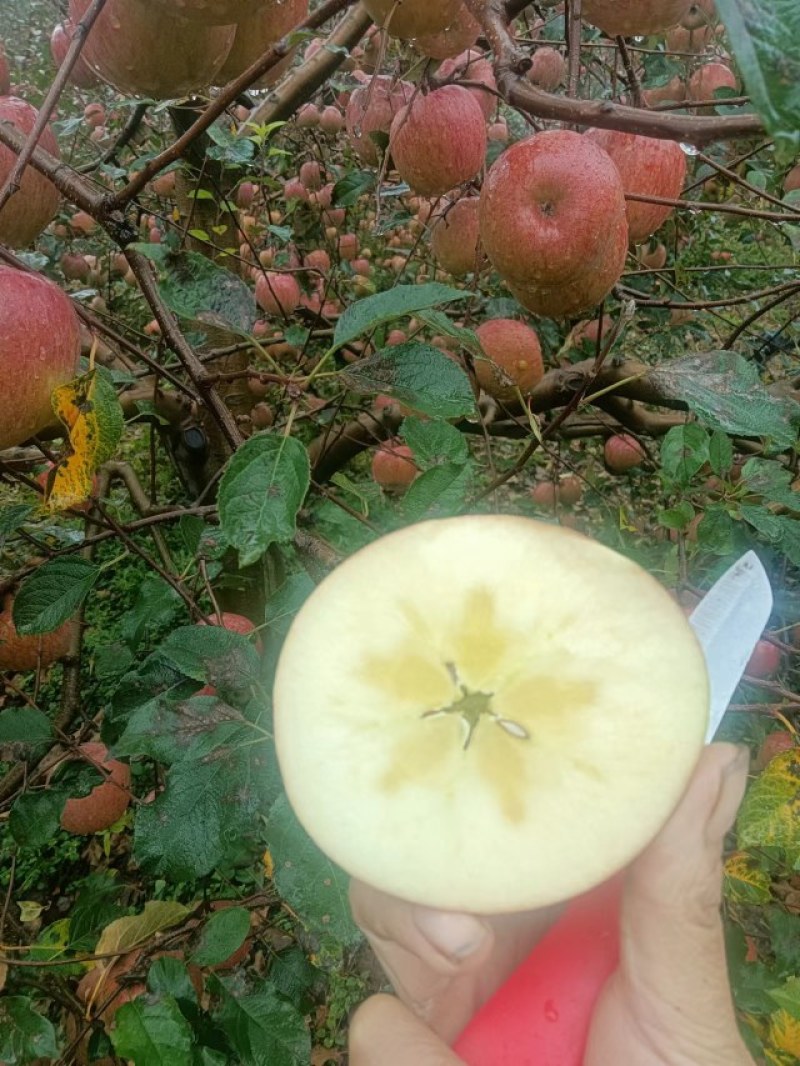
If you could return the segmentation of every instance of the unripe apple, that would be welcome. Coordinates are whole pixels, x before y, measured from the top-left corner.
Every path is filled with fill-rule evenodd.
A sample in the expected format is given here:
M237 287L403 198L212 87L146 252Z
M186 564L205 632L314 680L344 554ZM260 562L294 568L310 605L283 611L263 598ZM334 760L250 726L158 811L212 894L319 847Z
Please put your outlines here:
M370 260L363 257L355 258L351 263L351 267L355 275L359 276L365 279L369 278L372 273L372 266Z
M537 334L526 324L515 320L498 318L487 320L474 331L488 360L474 360L475 375L479 385L486 393L503 402L509 402L516 399L518 390L524 396L530 392L542 378L544 372L541 347Z
M260 274L256 282L256 299L259 306L268 314L288 316L292 314L299 305L301 293L299 285L293 275L271 272Z
M439 79L453 79L480 83L486 86L486 89L470 86L468 90L480 106L485 119L489 119L497 106L498 99L496 82L492 65L480 51L468 50L457 56L446 60L440 66L436 74Z
M342 563L318 586L297 614L282 650L274 685L274 727L277 754L286 793L300 821L321 849L349 874L395 897L449 911L489 914L520 912L568 899L605 881L626 866L652 841L682 797L704 744L708 713L708 680L702 649L681 611L661 585L635 563L580 534L531 519L501 515L471 515L418 523L380 538ZM380 626L375 625L375 604L382 605Z
M713 100L718 89L725 88L735 91L739 88L733 70L721 62L710 62L698 68L689 79L688 86L688 98L693 101L709 101Z
M584 485L579 477L573 475L569 475L559 480L558 485L558 493L559 501L568 506L573 506L579 502L583 494Z
M768 679L775 676L781 667L781 651L776 645L766 640L759 640L745 668L745 674L751 677L762 679Z
M150 182L150 186L154 194L163 199L167 199L172 198L175 194L176 186L177 172L173 170L166 173L159 174Z
M405 0L401 5L394 0L364 0L365 9L376 24L385 28L389 36L410 40L441 32L456 24L459 16L463 10L461 0L438 0L434 3L429 0Z
M75 234L81 236L89 236L96 230L97 224L93 217L84 211L77 211L70 217L70 227Z
M685 17L691 6L692 0L584 0L582 15L586 21L600 29L609 37L624 36L644 36L665 31Z
M543 46L536 49L532 57L532 65L527 74L528 79L535 85L547 91L552 92L562 84L566 69L566 62L563 55L557 49L547 46Z
M71 20L67 19L54 27L50 40L50 48L52 57L57 68L61 67L71 44L74 28ZM87 62L84 56L80 54L77 61L70 74L69 81L78 88L91 89L99 85L99 79Z
M102 79L122 93L146 96L158 99L170 99L190 94L213 83L231 48L235 33L234 24L208 26L177 17L173 8L159 11L157 22L149 0L107 0L87 37L82 54L90 68ZM85 16L92 0L69 0L69 15L74 26Z
M755 759L754 766L756 770L761 771L778 755L793 749L798 746L797 736L785 730L777 730L768 734L761 745Z
M454 85L447 85L425 96L419 94L394 117L390 132L390 149L399 175L419 194L429 196L442 195L452 188L475 177L483 166L487 144L485 121L480 106L467 89Z
M357 234L348 233L341 236L338 241L338 251L340 259L347 261L351 261L357 257L359 245Z
M325 107L321 113L319 120L319 126L324 132L332 134L340 132L344 127L344 117L340 109L333 105L330 105Z
M19 635L13 620L13 595L7 594L4 599L0 616L0 671L22 672L36 669L40 664L43 670L68 654L73 623L67 622L53 632L40 635Z
M387 76L376 76L366 84L354 90L346 109L346 126L349 143L362 162L376 167L380 157L378 141L373 135L388 135L394 117L414 96L415 86L407 81L399 81Z
M250 209L257 194L258 190L258 186L252 182L244 181L238 186L236 192L236 203L238 208L245 211Z
M76 253L65 253L60 260L60 266L64 277L68 280L84 280L89 277L90 270L89 265L86 259L83 255Z
M299 175L299 179L304 186L310 190L318 190L322 184L322 174L319 162L315 160L303 162L300 168Z
M619 171L605 151L585 137L571 131L561 130L540 133L511 145L497 160L487 175L481 195L480 221L482 245L493 265L517 299L531 312L551 317L573 316L593 307L607 295L622 273L627 250L628 232L624 194Z
M105 125L106 121L106 112L104 106L98 102L94 102L87 105L84 109L84 119L88 126L93 128Z
M393 329L388 334L386 340L386 346L394 346L404 344L408 338L405 331L397 329Z
M329 227L338 227L344 224L346 216L345 208L331 208L325 210L323 213L324 220ZM338 228L335 233L338 237Z
M253 427L258 430L270 428L274 423L274 414L270 406L265 403L258 403L251 409L250 416Z
M130 767L109 757L107 748L100 742L87 742L77 749L91 762L98 763L109 771L107 778L86 796L68 799L61 815L60 823L63 829L73 834L88 835L108 829L120 819L131 803L130 785L131 781Z
M449 27L437 33L417 36L413 43L415 49L423 55L440 60L455 56L474 45L480 34L480 25L472 16L465 4L461 3L457 14Z
M438 264L445 270L457 277L474 272L480 265L479 247L480 243L480 232L479 215L480 201L478 197L464 197L448 208L435 220L431 232L431 245L433 254Z
M414 481L419 472L409 446L397 440L392 440L383 443L377 448L373 456L371 467L372 476L376 483L386 490L392 492L402 492Z
M13 248L22 248L32 243L52 220L58 209L60 197L56 187L32 167L28 165L21 179L19 191L0 209L0 243L4 243ZM39 112L23 100L13 96L1 96L0 101L0 122L8 122L23 134L30 134ZM0 189L4 185L17 161L18 155L4 145L0 145ZM59 148L51 127L47 125L38 139L39 146L56 158L60 158Z
M76 377L81 346L80 324L71 301L57 286L39 275L14 270L0 265L0 377L3 383L2 392L3 413L0 419L0 450L20 444L52 423L54 419L51 402L52 391Z
M302 106L297 113L296 122L299 127L304 128L315 128L319 126L321 117L319 108L314 103L307 103Z
M504 144L508 142L509 138L509 132L507 123L505 119L501 119L489 125L487 133L489 141L496 141Z
M658 242L652 247L649 245L642 245L638 250L638 256L641 263L646 269L659 270L665 266L667 259L667 250L665 246L662 242Z
M620 474L639 466L647 456L642 446L636 438L628 434L617 434L608 438L604 447L604 458L606 466L611 473Z
M547 510L554 510L558 502L558 489L556 483L551 480L546 480L537 483L531 491L531 498L533 503Z
M325 249L314 249L307 253L304 259L304 265L309 268L326 273L331 269L331 262L329 254Z

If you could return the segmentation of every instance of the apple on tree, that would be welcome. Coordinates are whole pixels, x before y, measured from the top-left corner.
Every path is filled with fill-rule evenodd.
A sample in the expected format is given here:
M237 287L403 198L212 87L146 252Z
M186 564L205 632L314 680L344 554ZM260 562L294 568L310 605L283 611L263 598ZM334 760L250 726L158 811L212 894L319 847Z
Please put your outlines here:
M55 216L61 198L54 185L29 165L22 176L19 189L0 210L0 242L15 248L25 247L36 239ZM24 134L30 133L38 117L38 111L24 100L13 96L0 96L0 122L8 122ZM4 145L0 145L0 189L4 185L12 171L18 157L13 151ZM39 145L56 158L60 157L58 145L51 127L47 124L39 139Z
M692 0L583 0L582 13L585 20L600 29L609 37L624 36L642 36L662 32L684 19L692 6Z
M278 758L289 800L302 824L325 853L348 873L394 896L433 907L478 913L504 913L544 906L588 890L623 868L655 837L683 793L704 742L708 713L708 683L703 653L680 608L658 582L632 561L571 530L519 517L473 515L424 522L386 535L350 557L322 582L297 614L280 655L274 689L274 724Z
M4 43L0 39L0 96L9 94L11 86L9 66L5 51Z
M376 24L384 28L390 36L406 40L414 40L421 37L438 34L457 24L464 9L463 0L403 0L402 4L394 0L363 0L364 7Z

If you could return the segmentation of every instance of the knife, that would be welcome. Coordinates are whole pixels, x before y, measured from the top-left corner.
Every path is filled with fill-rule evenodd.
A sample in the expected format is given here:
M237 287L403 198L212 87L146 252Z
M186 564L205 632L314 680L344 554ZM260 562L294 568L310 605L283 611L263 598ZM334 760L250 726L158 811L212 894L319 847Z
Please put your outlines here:
M454 1049L468 1066L582 1066L594 1007L605 983L619 962L619 916L625 871L568 904L562 915L503 986L479 1010L454 1044ZM710 709L706 743L712 740L771 613L773 600L768 577L758 557L750 550L723 574L693 611L689 620L704 651L710 684Z

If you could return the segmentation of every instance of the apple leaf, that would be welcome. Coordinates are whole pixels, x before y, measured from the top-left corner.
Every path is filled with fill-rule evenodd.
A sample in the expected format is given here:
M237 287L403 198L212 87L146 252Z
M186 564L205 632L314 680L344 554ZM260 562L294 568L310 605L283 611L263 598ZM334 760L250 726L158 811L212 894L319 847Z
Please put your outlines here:
M13 621L19 633L25 635L38 635L52 632L73 616L100 576L102 570L91 562L77 556L65 556L42 564L21 585L13 603Z
M286 796L282 794L270 809L267 830L268 847L274 864L274 884L281 896L309 929L318 934L327 933L344 945L354 945L360 941L361 935L352 919L348 901L348 877L320 851L297 820Z
M234 906L218 910L211 915L203 928L196 948L190 960L200 966L214 966L225 961L243 945L250 931L250 914L246 908Z
M155 995L162 997L171 997L180 1002L197 1006L197 993L193 985L185 963L180 959L167 956L156 958L148 970L147 979L148 990Z
M470 298L472 294L437 282L418 285L398 285L386 291L360 300L348 307L338 320L334 335L334 347L338 348L380 325L423 310Z
M706 430L694 423L672 427L663 438L661 449L661 465L663 477L681 487L687 487L692 479L709 459L709 436Z
M31 999L25 996L7 996L0 998L0 1060L9 1063L26 1063L38 1059L55 1062L59 1055L55 1030L52 1024L48 1019L37 1012Z
M332 194L332 204L338 207L350 207L356 204L359 198L366 193L371 192L376 186L376 176L374 171L353 171L335 183Z
M718 430L713 433L709 442L709 460L713 473L722 478L732 467L734 457L732 441L726 433Z
M789 447L796 441L800 424L800 405L788 398L771 395L760 381L758 368L736 352L715 351L706 354L692 355L668 363L649 372L647 377L660 391L664 397L681 400L710 428L741 436L769 438L779 448Z
M717 0L717 8L727 30L731 47L744 80L747 92L775 142L781 156L787 159L795 155L800 147L800 17L800 7L795 0Z
M257 308L253 291L231 271L218 266L205 257L195 252L175 252L166 245L142 243L133 246L136 251L150 259L156 267L158 292L167 306L180 318L196 326L203 327L212 326L249 336L257 317Z
M301 1063L309 1063L311 1056L311 1038L303 1018L295 1006L282 996L270 982L260 979L246 995L232 982L213 977L210 982L212 989L222 999L214 1014L214 1019L224 1032L235 1054L234 1061L241 1066L294 1066Z
M30 707L19 707L6 710L0 714L0 746L7 744L30 746L35 746L49 741L53 735L51 720L40 710Z
M775 515L765 508L757 505L741 505L740 510L741 517L754 529L786 556L795 565L800 567L800 530L796 519L787 516Z
M472 464L448 463L428 469L415 480L408 490L403 501L402 510L405 522L415 522L429 518L452 515L464 506L473 483L474 468Z
M341 376L347 386L355 391L368 394L384 393L419 412L438 418L456 418L475 412L475 398L468 378L463 369L436 348L426 344L412 342L383 349L341 371Z
M141 997L122 1005L115 1015L115 1022L110 1034L117 1056L127 1061L135 1062L139 1066L191 1066L193 1059L193 1034L189 1021L184 1017L176 1000L168 995L154 1003L146 1001Z
M193 909L175 901L148 900L140 914L125 916L114 921L104 928L96 944L94 954L124 953L146 942L156 934L180 924L186 919Z
M469 449L464 435L448 423L436 420L424 421L414 417L406 417L402 423L401 436L411 448L416 462L422 470L448 463L465 464L469 458Z
M273 543L286 543L293 538L296 528L296 517L310 485L310 466L306 447L294 437L264 432L251 437L232 457L221 479L219 491L219 509L222 531L230 545L238 549L240 565L247 566L256 562Z
M800 820L797 816L797 809L800 802L800 756L795 749L776 755L752 784L740 810L737 824L738 844L740 848L756 848L779 847L794 863L800 856Z
M58 828L60 819L67 797L64 793L56 789L49 788L43 791L24 792L15 802L9 816L9 827L12 837L21 847L42 848L50 844Z
M747 852L740 851L734 853L726 860L724 870L724 887L726 898L734 903L747 904L760 904L769 902L771 897L769 873L759 865L757 858Z
M800 510L800 494L790 487L795 475L778 462L754 457L747 461L742 469L742 480L746 485L748 494L761 496L769 502L780 504L794 511Z
M26 504L16 504L3 507L0 511L0 547L2 547L7 537L16 531L30 517L34 510L33 506Z

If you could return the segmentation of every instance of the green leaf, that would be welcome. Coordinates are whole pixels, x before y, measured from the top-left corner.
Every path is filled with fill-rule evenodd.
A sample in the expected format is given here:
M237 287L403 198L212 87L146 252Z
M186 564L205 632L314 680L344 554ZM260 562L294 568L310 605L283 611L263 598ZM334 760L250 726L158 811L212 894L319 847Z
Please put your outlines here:
M180 318L198 327L211 326L246 335L250 334L257 315L254 293L242 280L230 271L218 266L198 253L188 252L174 253L166 245L134 244L135 249L156 264L158 291L165 303Z
M800 820L797 816L797 810L800 803L800 758L795 749L777 755L751 785L740 810L737 822L738 846L744 849L760 849L768 847L777 847L794 856L800 853Z
M252 732L252 727L240 713L215 696L199 696L174 704L164 700L152 700L135 709L128 718L123 734L112 747L115 756L125 757L146 756L166 765L203 757L220 745L246 741Z
M35 508L28 504L15 504L4 507L0 510L0 548L10 535L20 528L30 516L34 512Z
M669 481L681 487L687 486L709 458L709 436L706 430L693 422L685 425L672 427L663 439L661 449L661 462L663 475Z
M65 556L42 564L21 585L13 603L13 621L19 633L26 635L37 635L52 632L73 616L92 588L101 574L101 569L89 561L75 556Z
M713 473L721 477L729 472L733 464L733 447L732 442L727 434L721 431L716 431L712 434L709 444L709 460Z
M55 1030L51 1022L36 1011L31 999L23 996L6 996L0 997L0 1059L9 1064L29 1062L36 1059L55 1061L59 1054Z
M172 997L166 997L155 1003L147 1003L140 997L121 1006L115 1016L115 1024L110 1033L116 1054L121 1058L134 1062L138 1066L191 1066L193 1037L191 1026Z
M440 466L432 467L416 478L404 497L402 507L404 519L409 522L416 522L428 518L451 515L464 506L473 484L474 473L472 465L446 463Z
M146 574L141 582L132 605L125 613L120 628L120 636L134 649L153 631L166 625L174 619L183 607L183 601L175 589L156 574Z
M773 907L767 913L770 931L770 945L775 958L777 969L781 976L792 976L800 973L800 917L795 913L782 911L777 907Z
M225 961L243 945L250 931L250 915L248 909L241 907L228 907L214 912L204 926L197 946L190 960L200 966L214 966Z
M800 1021L800 977L796 976L791 976L784 984L781 988L769 990L768 994L774 1001L780 1007L787 1011L794 1018Z
M297 946L293 946L282 952L273 960L269 971L270 981L283 996L303 1009L310 1008L309 993L319 976L318 971L310 964L304 951Z
M769 438L781 448L789 447L796 441L800 424L800 405L787 398L772 395L762 384L757 367L738 354L724 351L714 351L706 354L692 355L668 363L650 372L647 377L666 397L684 401L706 426L736 435Z
M402 423L401 436L411 448L418 465L422 470L448 463L463 464L469 460L469 449L464 435L448 423L436 420L424 421L414 417L407 417Z
M435 282L419 285L399 285L385 292L367 297L348 307L338 320L334 335L334 347L339 347L380 325L428 308L470 298L472 294Z
M265 676L272 677L275 669L283 642L296 615L300 608L316 586L306 571L301 571L290 575L272 595L266 605L265 614L266 627L264 636L265 650Z
M795 566L800 566L800 523L795 519L787 516L775 515L761 506L751 505L741 505L740 510L742 518L770 542L776 546Z
M736 524L723 506L709 506L705 512L697 528L698 544L706 551L719 556L728 556L734 551L735 547Z
M361 935L352 919L348 901L348 877L320 851L299 823L285 795L281 795L270 809L267 830L267 842L274 864L273 882L281 896L309 929L317 933L328 933L343 945L354 945L360 941Z
M269 982L261 980L249 994L243 995L231 982L222 982L215 978L212 983L222 996L220 1007L214 1012L214 1018L224 1031L233 1049L237 1066L298 1066L309 1063L311 1056L311 1039L302 1016L296 1008L279 994Z
M742 470L742 479L749 495L761 496L767 501L780 504L794 511L800 509L800 494L791 489L791 485L794 475L779 462L754 457L748 460Z
M672 508L660 512L658 518L660 524L666 528L677 530L685 530L695 515L694 507L687 501L681 501L679 504Z
M430 310L419 313L417 317L433 331L456 339L462 347L469 351L472 355L482 359L486 358L477 335L473 331L457 325L444 313L436 310Z
M265 433L252 436L231 458L220 482L219 509L222 530L229 543L238 550L240 566L246 566L256 562L273 543L286 543L293 538L296 528L296 517L310 485L310 465L306 448L297 438Z
M747 92L784 158L795 156L800 146L800 8L794 0L718 0L717 7L728 33L728 38L744 80Z
M21 847L40 848L50 844L59 827L60 819L66 800L64 793L59 790L49 788L41 791L26 792L15 801L9 816L9 829L14 839Z
M34 746L49 742L53 736L52 724L49 718L43 712L30 707L12 708L0 714L0 745L7 744L17 744Z
M349 207L355 205L362 195L371 191L375 188L377 180L375 171L359 171L349 173L335 184L332 193L332 202L334 206L343 207Z
M468 377L462 369L438 349L425 344L412 342L383 349L341 371L340 375L349 388L365 394L385 393L417 411L439 418L456 418L475 412L475 399Z
M156 959L150 967L147 974L147 985L150 992L162 998L171 997L178 1001L195 1005L197 1001L197 994L184 962L176 958L164 956Z

